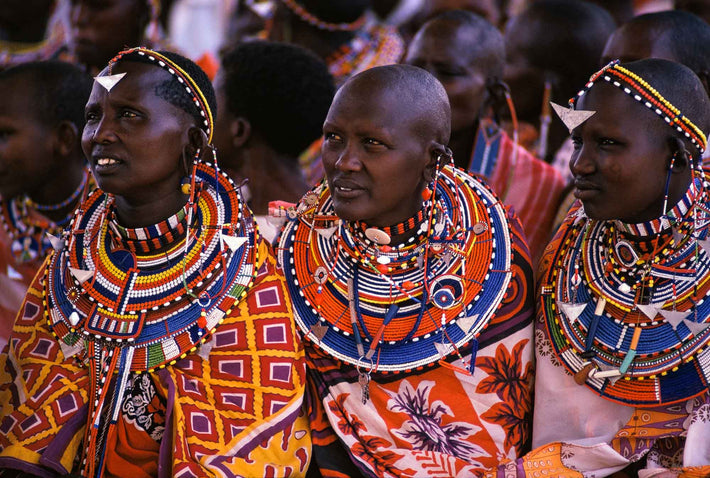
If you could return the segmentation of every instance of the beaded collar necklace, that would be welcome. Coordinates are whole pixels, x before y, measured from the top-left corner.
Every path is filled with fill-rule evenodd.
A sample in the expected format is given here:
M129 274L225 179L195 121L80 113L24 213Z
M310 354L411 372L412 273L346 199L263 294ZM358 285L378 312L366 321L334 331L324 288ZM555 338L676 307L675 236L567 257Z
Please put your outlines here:
M358 19L350 23L332 23L324 21L320 19L308 11L295 0L281 0L282 3L294 14L303 21L321 30L334 31L355 31L359 29L364 25L367 18L365 14L361 15Z
M278 253L280 263L283 267L294 306L295 320L306 339L336 359L355 366L369 377L372 372L394 373L407 371L463 357L465 350L475 354L476 338L485 327L501 302L510 280L511 234L505 210L491 191L463 171L447 166L440 171L429 206L422 209L430 215L419 225L415 239L397 247L384 248L366 237L358 226L342 222L335 216L329 190L323 183L309 194L317 200L302 200L281 236ZM464 362L471 373L470 363Z
M335 80L337 87L348 78L371 67L396 63L400 60L404 50L404 43L397 33L394 27L373 23L358 30L351 41L343 45L335 52L326 59L329 71Z
M624 224L618 221L597 221L586 218L581 208L568 221L569 227L565 230L549 271L542 281L543 312L554 352L580 384L585 384L607 399L637 406L653 406L686 400L706 391L710 372L710 302L703 300L710 291L710 264L708 230L710 215L707 178L698 172L681 200L666 216L643 224Z
M69 211L65 217L57 221L51 221L41 214L41 210L31 201L24 197L0 202L0 221L11 240L10 248L16 261L22 263L43 259L52 248L51 238L47 234L58 237L74 215L74 211ZM63 201L58 205L51 205L46 210L58 210L71 204L75 201L81 202L95 186L89 172L85 170L82 182L69 198Z
M166 245L173 253L145 254L125 248L125 240L118 240L110 231L111 202L100 189L92 193L76 214L69 234L64 237L63 245L52 257L45 282L45 294L48 302L47 319L53 332L64 344L95 343L103 346L133 349L127 367L138 373L162 367L184 355L207 338L246 291L255 273L257 235L251 213L241 200L233 183L222 173L216 173L212 165L200 163L197 168L196 182L202 185L195 204L189 234L176 237ZM163 240L158 226L141 229L146 241ZM224 223L224 218L238 217L236 223ZM219 189L211 185L216 179Z

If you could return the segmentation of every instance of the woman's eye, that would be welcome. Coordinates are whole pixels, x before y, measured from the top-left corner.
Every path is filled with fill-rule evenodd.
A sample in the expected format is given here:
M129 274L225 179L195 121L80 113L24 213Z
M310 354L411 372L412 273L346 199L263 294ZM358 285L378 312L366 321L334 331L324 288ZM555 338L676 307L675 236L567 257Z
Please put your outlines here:
M328 132L324 134L324 139L327 141L339 141L342 139L341 138L338 134L330 132Z
M364 141L365 144L371 146L384 146L386 145L382 142L373 138L366 138Z
M128 110L124 110L121 114L121 117L126 118L133 118L138 116L136 113Z
M571 140L572 142L575 150L580 149L582 146L582 141L581 137L573 136L572 135Z
M616 140L609 138L602 138L599 140L599 144L603 146L611 146L619 144Z

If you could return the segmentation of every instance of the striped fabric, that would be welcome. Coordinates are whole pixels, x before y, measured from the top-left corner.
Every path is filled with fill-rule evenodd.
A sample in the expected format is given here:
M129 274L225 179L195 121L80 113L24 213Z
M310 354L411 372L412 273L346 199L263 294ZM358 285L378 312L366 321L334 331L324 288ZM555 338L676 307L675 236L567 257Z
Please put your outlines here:
M566 183L560 172L550 165L539 159L519 145L515 145L511 138L491 120L482 120L479 129L468 169L469 172L484 178L505 204L513 208L521 222L530 250L533 265L537 264L552 233L553 221Z

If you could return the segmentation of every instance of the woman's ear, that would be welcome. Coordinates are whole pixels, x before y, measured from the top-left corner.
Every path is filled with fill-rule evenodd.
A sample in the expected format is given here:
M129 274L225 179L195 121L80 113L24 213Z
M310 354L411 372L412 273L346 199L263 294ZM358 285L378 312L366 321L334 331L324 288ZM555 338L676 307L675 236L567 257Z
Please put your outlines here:
M437 170L447 164L453 161L453 158L451 150L443 144L433 141L428 149L429 155L423 171L423 179L427 184L433 181Z
M681 172L690 166L690 162L693 160L691 155L685 146L685 142L676 136L673 136L668 139L670 149L672 156L667 161L667 168L671 171L675 173Z
M248 142L251 137L251 124L246 118L239 116L240 117L233 118L230 123L230 129L231 141L234 148L242 148Z
M188 131L188 143L185 147L184 153L188 155L191 158L195 157L197 154L204 155L205 151L208 149L209 145L207 134L202 129L195 126L191 126Z
M55 151L59 157L68 157L75 150L80 149L80 133L77 127L73 122L65 120L60 122L55 128L54 132L56 141L55 146Z
M486 84L486 97L482 106L481 114L486 115L489 111L492 112L494 120L498 123L500 123L500 118L504 116L503 113L508 106L506 96L510 94L510 90L507 84L497 77L489 77Z

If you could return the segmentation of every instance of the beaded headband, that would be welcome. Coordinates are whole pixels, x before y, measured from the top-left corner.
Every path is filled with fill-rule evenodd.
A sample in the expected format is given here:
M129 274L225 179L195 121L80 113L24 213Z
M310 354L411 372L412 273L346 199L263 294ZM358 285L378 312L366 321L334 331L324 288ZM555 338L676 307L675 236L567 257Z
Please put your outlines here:
M702 154L707 146L707 140L705 135L690 119L683 115L679 109L673 105L646 81L638 75L619 65L619 60L614 60L590 77L589 81L581 91L575 97L570 100L570 104L573 108L578 101L596 82L603 80L615 86L634 99L648 108L663 119L668 124L691 141Z
M335 31L355 31L361 28L364 24L367 16L363 15L351 23L328 23L318 18L303 7L294 0L281 0L285 6L302 20L322 30Z
M153 50L142 47L138 47L122 51L109 61L109 74L111 74L113 66L120 61L126 56L136 54L148 59L174 76L179 83L183 85L187 93L192 96L192 100L199 110L201 115L204 119L202 128L206 133L208 137L208 143L212 143L214 118L208 103L201 90L193 78L172 60L165 56Z

